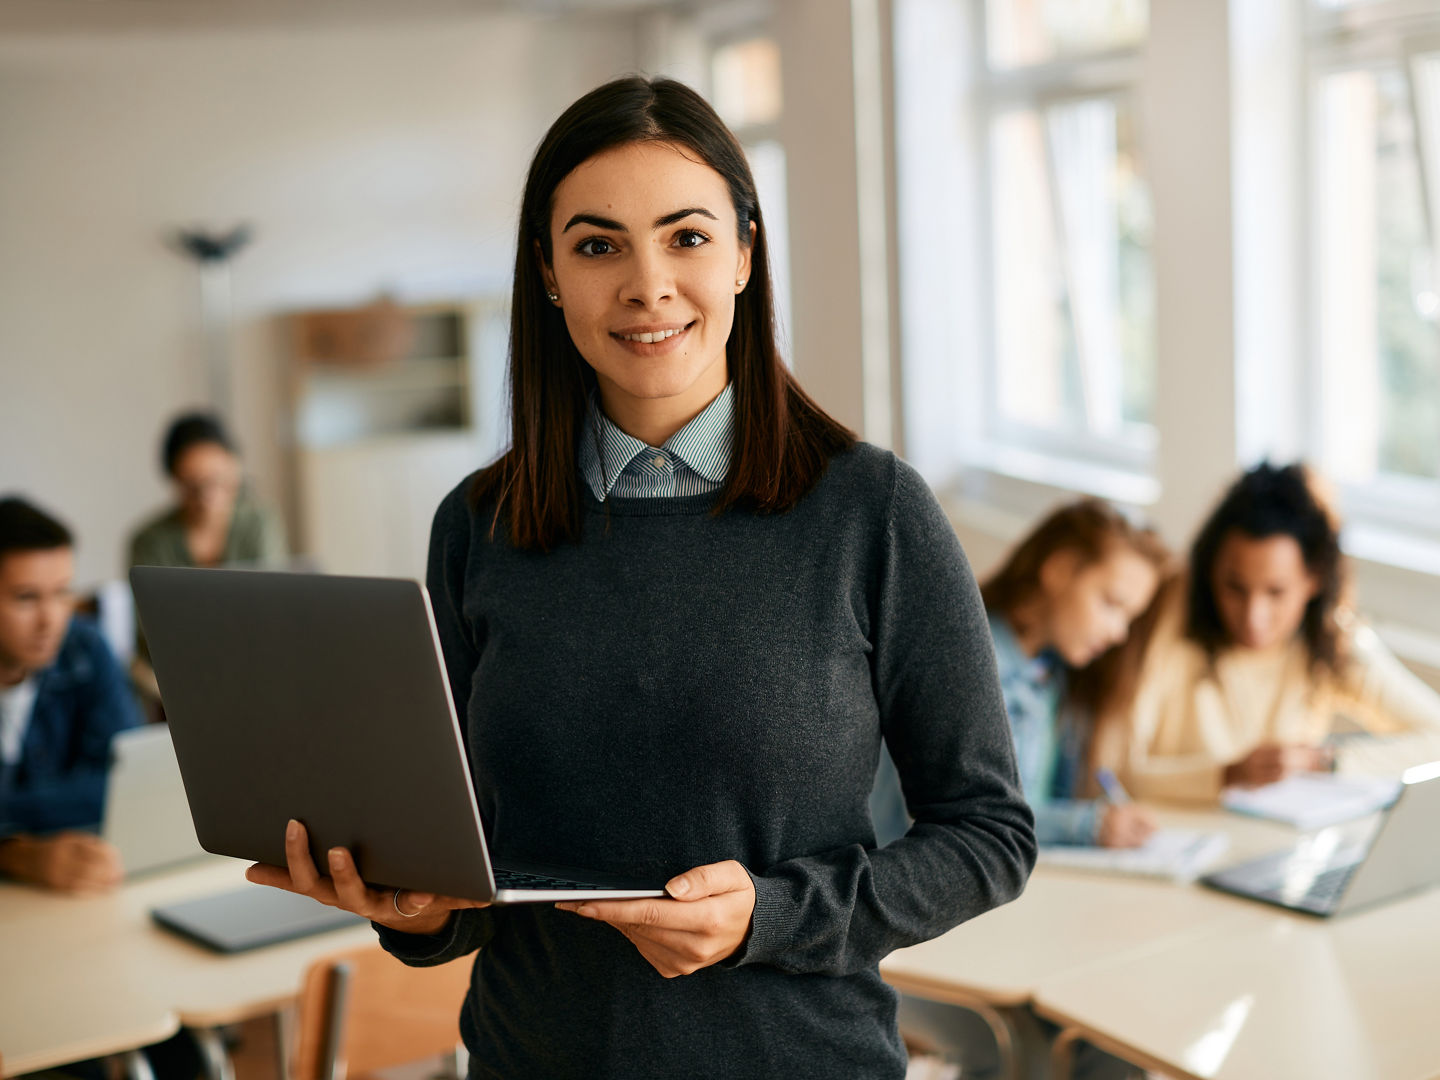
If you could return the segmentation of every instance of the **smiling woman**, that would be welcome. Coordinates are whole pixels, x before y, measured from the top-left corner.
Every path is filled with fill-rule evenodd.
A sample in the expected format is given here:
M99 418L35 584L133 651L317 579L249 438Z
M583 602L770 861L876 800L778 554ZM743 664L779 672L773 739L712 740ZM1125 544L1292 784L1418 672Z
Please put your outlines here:
M666 884L664 898L486 907L461 899L367 888L338 848L321 878L295 825L289 868L256 868L254 879L303 891L371 917L385 947L409 964L434 964L479 949L462 1021L472 1077L794 1076L898 1080L906 1071L893 994L878 975L879 959L1016 896L1034 860L1032 821L1019 790L981 599L952 529L919 476L889 453L859 443L796 385L775 348L764 224L749 168L734 138L700 97L675 81L629 78L601 87L572 105L544 138L527 177L517 248L511 327L512 447L445 498L433 522L428 583L457 711L463 717L479 808L495 859L588 867ZM907 841L877 851L867 800L883 738L898 766L916 823Z

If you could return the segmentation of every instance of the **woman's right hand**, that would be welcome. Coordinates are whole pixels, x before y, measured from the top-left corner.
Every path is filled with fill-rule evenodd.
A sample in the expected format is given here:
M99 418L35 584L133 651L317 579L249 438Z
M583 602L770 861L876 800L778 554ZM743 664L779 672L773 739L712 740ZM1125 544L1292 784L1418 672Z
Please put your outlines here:
M252 882L306 895L327 905L343 909L395 930L417 934L435 934L445 928L455 910L488 907L488 903L418 891L378 889L369 886L361 879L348 849L332 848L328 853L329 877L319 873L309 852L307 829L293 818L287 825L285 841L287 868L256 863L247 869L246 878Z
M1242 759L1227 766L1224 772L1224 784L1252 787L1273 783L1297 772L1329 770L1333 761L1333 754L1325 748L1266 743L1253 750Z
M1110 848L1131 848L1141 846L1157 828L1154 817L1147 809L1129 803L1108 806L1101 820L1097 839L1100 846Z

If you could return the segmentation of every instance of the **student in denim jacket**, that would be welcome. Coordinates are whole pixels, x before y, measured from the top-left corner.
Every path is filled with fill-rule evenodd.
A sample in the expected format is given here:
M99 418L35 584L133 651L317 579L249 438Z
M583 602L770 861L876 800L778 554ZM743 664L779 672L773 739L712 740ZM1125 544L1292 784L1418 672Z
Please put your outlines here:
M1149 813L1135 806L1111 806L1091 796L1092 717L1122 715L1119 702L1134 691L1141 641L1123 648L1132 624L1150 608L1169 554L1151 531L1138 529L1099 499L1084 499L1055 510L1018 544L1000 568L982 586L1022 787L1035 815L1037 840L1042 844L1095 844L1123 848L1143 843L1155 826ZM909 823L895 770L888 760L882 762L871 804L880 844L902 836Z
M0 500L0 874L65 891L91 891L117 885L122 872L117 850L84 829L100 822L112 737L139 722L138 713L126 679L108 646L92 623L72 617L73 540L66 527L18 497Z

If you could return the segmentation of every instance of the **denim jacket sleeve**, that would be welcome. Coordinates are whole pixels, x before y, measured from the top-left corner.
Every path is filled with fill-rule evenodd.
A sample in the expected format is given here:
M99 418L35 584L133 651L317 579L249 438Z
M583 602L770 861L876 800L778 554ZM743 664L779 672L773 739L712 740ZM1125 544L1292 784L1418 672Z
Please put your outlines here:
M1061 844L1090 845L1096 842L1104 807L1098 800L1081 800L1059 799L1031 805L1035 815L1036 840L1043 845Z

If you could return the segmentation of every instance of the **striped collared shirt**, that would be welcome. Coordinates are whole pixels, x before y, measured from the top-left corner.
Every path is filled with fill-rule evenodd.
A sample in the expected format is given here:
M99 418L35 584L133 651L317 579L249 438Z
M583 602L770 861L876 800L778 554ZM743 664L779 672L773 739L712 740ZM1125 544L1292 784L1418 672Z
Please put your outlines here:
M711 492L723 487L729 467L734 417L733 387L730 383L706 408L657 449L627 434L610 421L599 406L598 397L593 398L580 435L579 462L583 477L599 502L609 497L644 498L696 495Z

